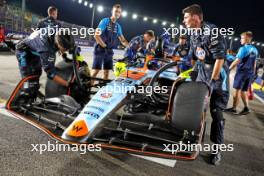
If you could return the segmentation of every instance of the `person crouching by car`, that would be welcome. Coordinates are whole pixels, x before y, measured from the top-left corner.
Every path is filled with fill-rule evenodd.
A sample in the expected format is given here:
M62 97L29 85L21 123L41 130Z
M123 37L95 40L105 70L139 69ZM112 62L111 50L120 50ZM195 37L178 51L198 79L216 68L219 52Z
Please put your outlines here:
M189 49L190 48L187 42L187 37L183 35L182 34L179 38L179 41L175 48L173 56L177 56L181 58L182 59L180 59L182 63L180 64L178 70L179 68L179 72L182 72L190 69L192 66L190 57L188 57Z
M253 36L252 32L248 31L241 34L241 44L243 45L239 50L236 56L236 58L234 62L230 65L229 69L231 70L237 66L237 70L234 79L233 87L235 90L233 97L233 106L230 108L226 109L226 111L231 112L238 115L245 115L249 113L250 112L248 104L248 101L247 92L252 82L256 68L256 59L258 55L258 51L251 43ZM236 108L237 108L239 101L239 97L241 96L244 105L244 109L240 112L238 113Z
M103 79L107 80L109 76L109 71L113 69L113 49L116 48L119 42L126 47L128 46L128 42L127 41L124 37L122 31L122 29L119 23L116 21L120 18L122 9L120 4L117 4L113 6L112 11L112 16L101 20L97 28L101 31L101 35L95 34L95 38L96 42L94 49L94 59L92 67L92 77L96 77L99 72L102 68L103 65L104 74Z
M147 30L143 35L137 36L133 38L132 39L129 43L128 47L127 47L125 52L124 57L126 57L131 61L135 61L138 52L139 53L145 56L146 56L151 48L150 47L151 42L155 40L155 36L154 31L150 30Z
M18 62L20 72L22 79L31 76L37 76L33 79L30 79L24 83L21 93L21 97L22 103L32 103L36 99L39 94L39 89L40 87L39 83L39 79L42 73L42 68L46 73L48 78L65 87L69 87L71 83L56 74L55 62L56 56L56 52L58 52L62 55L65 52L74 48L74 44L75 45L73 36L69 34L64 34L56 33L55 35L49 36L48 34L44 35L39 31L34 31L31 35L19 42L16 46L16 55Z

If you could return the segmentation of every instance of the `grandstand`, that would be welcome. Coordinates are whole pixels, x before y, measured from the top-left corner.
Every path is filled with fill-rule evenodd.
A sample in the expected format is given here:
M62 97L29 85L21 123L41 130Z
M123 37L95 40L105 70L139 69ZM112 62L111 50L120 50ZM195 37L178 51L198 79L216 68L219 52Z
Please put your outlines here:
M24 16L21 7L18 7L14 5L6 4L6 3L1 6L0 7L0 26L3 26L5 30L5 35L12 33L19 34L28 35L32 32L32 28L36 28L38 21L43 18L45 17L29 12L30 11L25 11ZM93 37L80 38L80 36L75 36L76 43L79 45L86 46L92 46L94 43ZM84 26L82 26L65 22L64 21L60 21L62 27L69 28L84 28ZM22 23L24 22L24 28L22 24Z

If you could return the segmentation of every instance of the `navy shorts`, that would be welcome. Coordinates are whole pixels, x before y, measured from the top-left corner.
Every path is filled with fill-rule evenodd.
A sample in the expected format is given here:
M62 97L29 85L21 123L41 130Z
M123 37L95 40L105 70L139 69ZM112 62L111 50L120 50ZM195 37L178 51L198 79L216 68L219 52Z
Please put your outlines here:
M248 91L249 88L252 82L252 74L250 73L245 73L237 72L235 76L234 81L233 88L235 89L244 91Z
M94 54L94 59L92 67L92 69L97 69L101 70L103 68L105 70L112 70L113 68L113 54L111 54L103 53L97 54L98 53Z

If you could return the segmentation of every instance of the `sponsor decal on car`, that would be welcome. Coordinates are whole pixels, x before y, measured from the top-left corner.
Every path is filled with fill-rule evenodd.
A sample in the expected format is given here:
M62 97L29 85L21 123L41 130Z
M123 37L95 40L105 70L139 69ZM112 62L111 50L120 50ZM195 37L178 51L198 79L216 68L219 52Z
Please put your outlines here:
M109 105L110 105L110 102L108 101L97 99L91 99L91 101L92 101L104 104Z
M103 93L102 92L101 97L107 99L112 97L112 93Z
M96 106L90 105L88 105L87 108L90 108L95 109L103 113L104 111L104 109Z
M85 111L84 114L90 115L92 117L98 119L100 117L99 114L89 111Z

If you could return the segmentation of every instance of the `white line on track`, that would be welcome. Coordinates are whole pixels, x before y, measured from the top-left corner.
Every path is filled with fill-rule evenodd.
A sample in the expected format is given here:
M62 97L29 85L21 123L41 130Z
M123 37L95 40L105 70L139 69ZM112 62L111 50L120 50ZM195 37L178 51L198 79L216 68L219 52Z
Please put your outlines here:
M254 96L263 104L264 104L264 100L255 93L254 92Z
M176 163L177 160L160 158L147 156L138 155L134 154L130 154L130 155L140 158L150 161L163 165L170 167L175 167Z
M17 119L19 119L13 115L6 110L5 107L5 103L0 103L0 114L10 117Z

